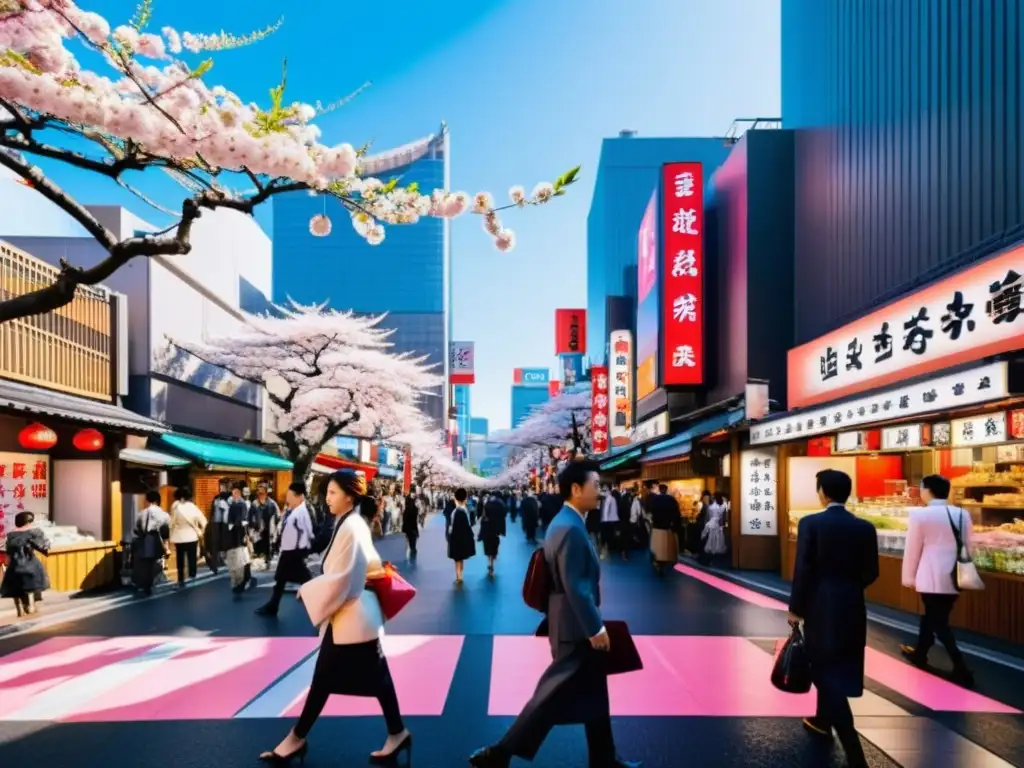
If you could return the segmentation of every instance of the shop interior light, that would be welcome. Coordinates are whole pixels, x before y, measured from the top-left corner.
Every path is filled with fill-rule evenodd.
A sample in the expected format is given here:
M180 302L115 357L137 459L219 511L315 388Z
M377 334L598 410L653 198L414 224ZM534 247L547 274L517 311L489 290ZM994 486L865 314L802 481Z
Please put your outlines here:
M40 423L32 423L20 431L18 435L18 443L24 448L30 450L47 450L55 446L58 440L56 433L51 429Z

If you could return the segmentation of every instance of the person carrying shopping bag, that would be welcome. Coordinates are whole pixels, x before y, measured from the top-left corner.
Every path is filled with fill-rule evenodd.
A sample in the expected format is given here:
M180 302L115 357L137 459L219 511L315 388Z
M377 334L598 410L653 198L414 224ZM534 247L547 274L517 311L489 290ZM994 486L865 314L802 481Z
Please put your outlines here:
M370 754L370 764L392 764L403 751L411 753L412 736L404 724L388 663L381 646L385 617L380 600L369 583L387 570L375 548L369 526L359 512L361 499L367 490L363 477L350 470L341 470L332 474L327 483L327 505L335 521L332 538L324 556L324 574L301 586L299 597L320 633L321 643L310 686L298 722L273 751L261 753L260 760L278 765L287 765L295 758L303 760L308 749L307 736L331 694L376 698L381 706L388 732L383 748Z

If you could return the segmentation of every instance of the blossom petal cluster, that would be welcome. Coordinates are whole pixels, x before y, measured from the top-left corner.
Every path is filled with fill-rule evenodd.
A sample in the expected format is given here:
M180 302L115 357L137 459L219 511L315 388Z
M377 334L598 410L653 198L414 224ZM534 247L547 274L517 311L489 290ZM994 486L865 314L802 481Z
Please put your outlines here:
M247 315L245 327L230 335L200 343L171 339L173 346L245 380L261 383L267 391L272 429L285 456L298 463L309 464L329 440L340 434L357 437L380 439L423 429L425 421L419 406L443 381L422 358L391 352L388 338L393 332L381 326L387 316L363 316L293 303L277 308L273 315Z
M445 443L443 434L426 430L420 430L395 436L390 442L409 448L413 464L413 473L417 481L434 487L453 488L459 487L472 488L483 488L486 483L485 479L469 471L453 457L450 447Z
M549 448L565 448L566 444L574 439L574 423L575 425L575 436L583 442L583 452L590 452L589 420L591 409L591 392L563 392L535 408L527 418L514 429L496 433L491 436L491 441L519 447L539 446Z
M220 51L258 41L275 30L277 26L246 36L184 32L165 26L158 34L127 25L114 27L99 14L83 10L71 0L0 0L0 100L88 137L98 136L119 152L128 150L151 161L170 161L174 167L217 177L221 171L246 172L263 179L287 179L340 200L350 213L355 230L374 246L384 241L384 225L415 223L424 216L450 219L469 211L483 216L484 226L500 252L513 249L516 235L501 223L491 195L419 189L414 184L404 187L364 174L365 155L348 143L325 145L314 121L320 110L305 103L284 103L284 84L271 90L271 103L264 107L246 102L225 87L207 85L203 78L213 65L210 59L191 66L181 55ZM513 190L511 207L544 204L560 193L558 182L539 184L529 198L519 187ZM99 53L111 68L110 77L84 68L75 55L82 43Z

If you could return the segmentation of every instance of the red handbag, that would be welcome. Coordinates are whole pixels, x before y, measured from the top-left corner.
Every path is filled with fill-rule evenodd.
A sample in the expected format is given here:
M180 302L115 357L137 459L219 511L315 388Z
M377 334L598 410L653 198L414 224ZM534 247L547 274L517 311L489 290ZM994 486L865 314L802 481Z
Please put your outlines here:
M416 589L403 578L391 562L383 562L383 574L367 580L367 588L373 591L377 597L380 604L383 616L386 621L393 619L416 595Z

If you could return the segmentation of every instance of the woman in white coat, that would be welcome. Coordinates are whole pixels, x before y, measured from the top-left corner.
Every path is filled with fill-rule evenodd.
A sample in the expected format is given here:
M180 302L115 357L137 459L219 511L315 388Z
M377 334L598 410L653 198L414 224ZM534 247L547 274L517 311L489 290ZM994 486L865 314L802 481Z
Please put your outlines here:
M412 737L403 723L393 682L381 645L384 621L378 598L366 585L368 579L382 572L382 561L374 546L370 528L359 512L361 498L366 492L365 479L351 470L342 470L332 474L327 483L326 504L336 521L332 539L323 558L323 575L300 587L299 598L304 602L312 620L319 626L322 640L311 686L297 724L273 752L262 752L260 760L286 766L293 758L304 759L308 745L305 738L332 694L378 698L388 729L388 736L382 749L370 755L370 764L394 765L403 751L411 753Z
M902 566L902 584L917 590L924 606L916 646L901 645L902 654L915 665L925 666L928 654L937 637L945 647L954 667L954 676L964 685L973 685L973 676L967 667L949 624L949 618L959 594L952 576L958 553L954 526L968 551L971 552L972 524L970 515L961 508L949 504L950 481L940 475L930 475L921 480L921 497L928 506L911 511Z

